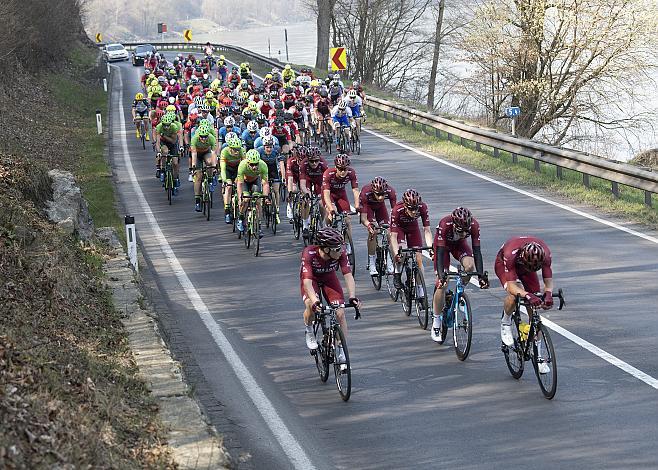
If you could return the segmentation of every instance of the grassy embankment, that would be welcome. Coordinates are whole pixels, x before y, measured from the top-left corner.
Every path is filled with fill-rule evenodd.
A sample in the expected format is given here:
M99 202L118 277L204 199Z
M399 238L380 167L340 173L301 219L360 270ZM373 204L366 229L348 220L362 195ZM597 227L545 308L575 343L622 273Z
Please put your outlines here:
M630 187L620 185L620 197L616 198L612 193L610 181L590 177L590 189L582 185L582 174L568 169L562 169L562 179L557 178L555 167L544 163L540 165L540 172L534 171L534 160L518 156L518 162L514 163L511 154L501 151L498 158L493 158L493 152L484 149L477 150L474 143L469 141L464 145L449 141L444 137L439 139L433 134L428 134L419 128L414 128L410 125L369 114L368 119L368 127L402 140L416 147L446 159L492 175L500 176L529 188L538 188L571 200L577 203L583 203L608 213L620 216L658 229L658 207L648 208L644 203L644 192ZM240 54L232 52L226 57L235 62L249 61L256 74L263 75L270 70L271 66ZM366 93L383 99L392 100L425 111L427 109L398 98L390 92L366 86ZM325 77L328 72L315 68L311 68L317 76ZM290 64L296 69L308 66L296 64Z
M106 98L93 71L94 50L81 48L73 53L69 60L58 63L59 72L36 77L27 75L5 84L0 94L32 90L19 107L9 107L4 111L5 124L0 131L3 146L0 150L0 322L0 468L170 468L174 466L164 442L165 431L157 416L157 406L138 374L121 320L121 313L114 309L109 292L103 287L101 265L107 249L99 245L81 243L53 227L44 216L44 204L51 192L47 169L58 168L73 171L81 183L97 225L121 226L115 207L109 169L103 155L104 140L95 133L95 108L100 108L106 114Z

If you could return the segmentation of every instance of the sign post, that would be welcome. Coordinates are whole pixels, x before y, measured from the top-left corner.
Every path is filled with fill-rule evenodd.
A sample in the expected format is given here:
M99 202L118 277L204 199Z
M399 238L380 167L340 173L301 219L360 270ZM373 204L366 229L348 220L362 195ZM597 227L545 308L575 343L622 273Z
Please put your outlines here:
M287 29L284 29L285 41L286 58L286 62L289 62L288 47L288 38Z
M521 110L520 107L508 107L505 111L506 116L511 119L511 130L512 136L516 136L516 123L517 117L521 114Z
M336 47L334 48L330 48L330 54L329 54L331 69L332 71L343 70L347 70L347 60L346 51L345 47Z
M138 264L137 251L136 236L134 216L126 215L125 218L126 236L127 242L128 256L131 264L134 270L138 272Z
M99 108L98 110L97 108L96 113L97 131L99 135L102 134L102 123L101 112Z

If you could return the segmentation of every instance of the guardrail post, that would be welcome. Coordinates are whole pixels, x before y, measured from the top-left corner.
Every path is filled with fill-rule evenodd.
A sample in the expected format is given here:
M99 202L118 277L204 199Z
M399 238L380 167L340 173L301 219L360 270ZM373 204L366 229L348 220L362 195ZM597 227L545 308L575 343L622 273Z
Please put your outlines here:
M412 129L416 130L416 125L414 124L416 124L414 120L410 120L412 128Z
M494 158L499 158L500 154L500 152L498 148L494 147L493 150L493 154Z
M481 150L481 144L478 142L475 143L476 151L480 152Z
M516 153L512 153L512 162L514 163L518 163L518 155Z
M465 146L466 145L465 143L465 139L462 137L460 137L460 144L461 146Z
M613 194L615 198L619 198L620 194L619 185L617 182L613 181L612 182L612 194Z
M541 171L541 165L539 160L535 159L534 160L534 171L540 173Z
M645 205L649 207L652 207L652 193L648 191L645 191Z
M561 166L556 166L556 175L559 180L563 179L563 175L562 168Z
M451 134L448 132L446 132L447 140L451 142L452 142L452 134Z
M441 139L441 133L440 129L436 128L435 129L435 134L436 138Z
M588 188L590 188L591 187L590 182L590 175L585 173L583 173L583 185Z

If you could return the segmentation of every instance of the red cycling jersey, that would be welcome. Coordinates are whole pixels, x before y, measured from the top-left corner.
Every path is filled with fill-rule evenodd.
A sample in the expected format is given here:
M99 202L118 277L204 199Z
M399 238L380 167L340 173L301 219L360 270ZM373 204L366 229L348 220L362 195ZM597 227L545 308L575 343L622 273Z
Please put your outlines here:
M304 159L300 165L300 181L305 180L307 189L311 190L312 188L315 194L320 195L322 190L323 175L328 167L326 160L322 157L320 157L320 161L315 168L311 166L308 159Z
M314 245L310 245L303 249L302 255L300 273L300 287L302 298L305 300L307 296L304 287L304 280L311 280L316 294L321 289L326 299L332 303L339 303L344 302L344 297L341 285L336 275L336 271L340 268L343 275L351 273L351 268L344 248L340 256L337 260L330 257L325 260L321 257L319 252L320 248Z
M451 214L441 219L436 229L433 246L434 246L434 258L435 272L442 273L448 269L450 262L450 254L459 261L466 256L472 256L476 251L476 264L478 271L481 271L481 255L479 250L480 244L480 227L477 220L473 218L469 229L466 236L462 238L458 238L455 232ZM470 235L472 242L472 250L467 241L467 239Z
M338 176L337 173L336 168L329 168L324 172L323 177L322 190L330 190L330 197L339 212L350 212L351 207L350 206L345 188L348 182L351 184L352 189L358 188L358 182L356 172L349 166L346 175L343 177ZM323 204L327 204L323 197Z
M391 209L396 205L397 199L395 190L389 186L382 201L378 200L371 188L371 184L367 184L362 189L360 196L360 208L362 213L366 214L367 220L371 222L376 221L379 223L389 223L389 217L384 200L388 199Z
M535 242L539 244L544 248L545 255L541 270L543 279L552 278L551 257L550 250L544 241L538 238L529 236L523 236L521 237L513 237L504 243L497 254L494 268L497 276L504 288L507 282L521 281L525 290L532 293L536 293L540 292L540 287L537 272L529 271L518 261L518 254L521 247L530 242Z
M300 166L298 158L288 157L286 164L286 173L287 177L292 176L295 184L299 185L300 179Z
M397 233L398 241L406 240L408 248L423 246L421 235L417 220L420 216L424 228L430 225L427 205L423 202L421 202L417 216L412 217L407 213L403 202L399 202L392 208L391 223L391 233Z

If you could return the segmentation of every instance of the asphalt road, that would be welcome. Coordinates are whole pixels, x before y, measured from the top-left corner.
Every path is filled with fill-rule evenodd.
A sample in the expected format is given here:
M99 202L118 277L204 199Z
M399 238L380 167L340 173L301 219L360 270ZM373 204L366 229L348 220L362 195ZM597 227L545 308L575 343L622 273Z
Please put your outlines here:
M160 305L177 324L176 336L205 392L200 399L206 411L221 402L222 413L208 414L219 429L226 429L245 458L238 468L435 468L446 466L465 468L658 468L658 390L559 334L552 334L559 365L558 394L552 402L543 398L530 365L519 382L510 377L500 347L499 330L502 290L492 274L492 287L489 291L469 290L474 313L473 347L467 362L459 362L450 346L436 346L413 318L404 317L399 304L391 303L385 291L375 292L365 270L365 234L362 228L355 230L358 266L357 291L364 304L361 321L350 320L349 345L353 368L353 395L348 403L341 402L332 380L321 384L304 343L298 273L302 242L294 241L289 227L262 239L262 256L255 258L224 222L218 209L209 223L193 210L193 189L187 181L171 207L155 177L152 152L142 150L130 124L130 102L138 87L138 69L124 63L113 68L110 154L122 205L136 220L140 244L161 294ZM551 311L546 318L648 375L647 382L658 376L656 315L658 251L656 240L646 240L446 165L367 133L363 135L363 154L352 159L362 185L377 175L385 176L399 192L415 186L429 205L432 225L459 204L470 208L481 224L485 268L493 274L493 259L501 244L512 235L532 234L545 239L552 250L556 286L564 288L569 306L561 312ZM249 373L231 368L240 361ZM236 356L225 357L226 344Z

